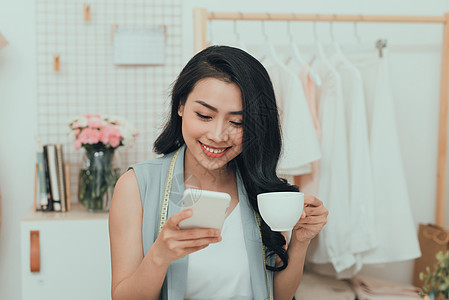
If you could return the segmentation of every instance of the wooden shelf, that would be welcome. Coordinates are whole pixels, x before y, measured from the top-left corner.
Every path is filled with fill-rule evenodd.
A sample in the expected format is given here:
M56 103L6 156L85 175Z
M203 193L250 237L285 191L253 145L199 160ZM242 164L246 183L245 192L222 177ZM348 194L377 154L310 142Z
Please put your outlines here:
M71 203L71 210L68 212L48 212L36 211L35 213L31 207L21 220L23 221L37 221L74 220L108 220L108 212L90 212L83 206L79 203Z

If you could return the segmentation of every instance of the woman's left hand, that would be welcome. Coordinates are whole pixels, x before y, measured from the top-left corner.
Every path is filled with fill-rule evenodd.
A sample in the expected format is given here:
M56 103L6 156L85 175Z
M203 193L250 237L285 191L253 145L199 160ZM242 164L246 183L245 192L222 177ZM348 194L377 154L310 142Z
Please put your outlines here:
M327 222L328 211L320 200L313 196L305 196L304 201L304 210L301 217L294 227L292 234L292 241L294 238L298 242L303 243L307 243L317 235L322 229Z

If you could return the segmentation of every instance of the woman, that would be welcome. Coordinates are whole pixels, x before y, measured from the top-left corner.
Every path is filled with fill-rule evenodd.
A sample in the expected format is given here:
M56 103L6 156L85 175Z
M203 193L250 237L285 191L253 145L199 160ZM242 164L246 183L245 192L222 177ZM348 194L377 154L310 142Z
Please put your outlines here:
M272 85L267 72L257 60L242 50L225 46L212 46L195 55L184 68L173 86L171 115L163 131L154 144L154 151L165 156L132 166L117 182L110 210L109 221L112 267L112 299L288 299L292 299L301 279L306 251L311 239L318 234L326 222L327 211L319 200L313 197L306 197L304 213L294 228L289 245L281 233L272 231L258 216L256 197L259 193L277 191L298 191L297 187L276 176L276 168L281 150L281 137L278 113ZM211 228L182 230L178 227L179 222L192 216L191 210L180 211L179 203L184 189L191 187L227 193L232 197L222 232ZM163 226L164 199L169 198L167 220Z

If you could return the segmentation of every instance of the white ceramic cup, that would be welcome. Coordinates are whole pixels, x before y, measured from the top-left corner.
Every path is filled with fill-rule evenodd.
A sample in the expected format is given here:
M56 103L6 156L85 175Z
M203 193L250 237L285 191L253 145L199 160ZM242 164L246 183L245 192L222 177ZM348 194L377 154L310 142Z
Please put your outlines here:
M258 207L262 218L273 231L291 231L300 218L304 207L304 193L298 192L269 192L256 195L257 197Z

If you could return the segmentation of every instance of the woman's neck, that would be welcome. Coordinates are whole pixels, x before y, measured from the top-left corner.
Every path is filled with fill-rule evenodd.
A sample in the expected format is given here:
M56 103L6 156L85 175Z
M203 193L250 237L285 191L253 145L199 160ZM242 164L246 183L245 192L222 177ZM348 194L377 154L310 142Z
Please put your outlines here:
M197 188L209 190L216 190L233 182L235 182L235 172L230 168L226 165L219 169L211 170L207 169L196 160L186 148L184 163L184 180L186 189L190 187L191 188Z

